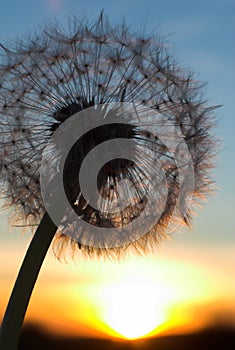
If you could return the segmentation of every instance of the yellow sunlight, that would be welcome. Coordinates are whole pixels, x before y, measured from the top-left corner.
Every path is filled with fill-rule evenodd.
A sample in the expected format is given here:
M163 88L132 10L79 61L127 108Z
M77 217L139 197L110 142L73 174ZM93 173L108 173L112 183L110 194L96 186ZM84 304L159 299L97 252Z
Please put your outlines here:
M162 324L166 321L166 310L160 301L164 298L163 291L157 288L155 284L150 281L125 281L117 286L110 287L108 291L109 294L106 299L106 309L103 316L104 321L112 328L125 338L132 339L141 337L146 335L152 331L158 326Z
M67 334L86 337L111 337L129 339L133 339L164 334L173 334L191 332L206 326L215 319L223 318L234 324L235 284L231 283L231 277L234 270L234 249L226 247L226 256L221 253L225 250L217 249L209 250L208 247L197 249L174 248L169 245L158 252L157 256L139 257L134 256L127 258L119 263L107 261L86 261L82 260L77 263L61 264L56 260L51 252L47 257L32 297L26 318L26 322L33 322L41 325L46 329L58 334ZM8 272L2 275L1 288L0 319L3 314L24 250L22 246L22 252L11 249L4 249L0 257L0 265L6 267Z
M224 300L228 291L229 281L223 275L223 291L218 286L218 274L213 271L205 270L204 264L181 261L177 260L156 258L152 256L147 258L136 258L128 259L119 265L110 263L96 265L91 263L88 274L93 270L92 274L96 275L97 283L80 286L71 285L71 299L74 305L68 306L69 312L66 316L75 322L83 315L85 323L107 335L127 339L133 339L171 332L176 333L186 332L198 329L206 325L209 320L209 314L213 315L213 307L211 303L216 302L218 306L218 300ZM84 306L86 310L82 312Z

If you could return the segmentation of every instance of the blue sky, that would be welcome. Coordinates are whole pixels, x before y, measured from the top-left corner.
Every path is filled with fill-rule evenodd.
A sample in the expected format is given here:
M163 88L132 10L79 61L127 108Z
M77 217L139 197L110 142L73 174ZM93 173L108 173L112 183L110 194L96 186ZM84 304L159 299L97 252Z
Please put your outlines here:
M235 118L234 114L235 86L235 47L234 43L235 33L235 0L54 0L0 0L0 43L9 40L16 40L17 35L22 36L55 19L65 24L70 15L95 19L103 8L112 24L119 22L124 18L135 30L155 32L169 37L168 42L181 65L194 71L199 80L206 83L206 97L210 104L223 105L216 112L216 116L219 121L216 132L221 141L221 150L218 154L217 166L214 172L218 190L215 196L211 197L194 219L192 230L186 229L180 234L175 234L173 240L160 247L150 259L149 267L145 267L141 276L141 261L134 261L134 271L144 280L146 273L151 273L157 281L163 275L163 281L170 281L163 294L167 294L173 279L173 291L181 288L187 301L193 298L193 303L199 303L197 290L207 295L206 303L214 309L221 299L234 317L234 295L235 285L233 277L235 266L235 184L235 164L234 160L235 142ZM92 262L92 265L80 262L79 266L60 264L55 260L51 249L43 265L43 270L36 287L29 311L32 316L35 309L56 310L56 320L66 321L67 312L71 307L69 303L80 302L77 293L81 293L77 286L84 289L84 294L90 298L93 288L95 297L100 284L109 282L110 276L116 279L116 272L123 273L122 264L107 266L107 261L103 267ZM7 213L0 210L0 288L1 292L0 315L4 308L21 262L31 238L31 233L22 235L20 229L10 230L7 220ZM73 289L76 293L71 299L65 300L68 290L62 288L70 287L70 283L78 283ZM184 314L181 301L177 307L180 313ZM73 312L80 308L76 303L72 305ZM226 310L225 319L229 321L229 314ZM200 319L205 306L199 310ZM53 298L61 293L61 299ZM64 306L66 313L60 313ZM143 297L144 303L149 296ZM47 324L45 319L38 320ZM87 306L82 298L81 303ZM228 299L225 304L226 294Z
M183 235L179 242L189 240L194 244L216 244L235 241L234 206L235 195L234 176L235 172L234 159L235 140L234 133L235 128L234 109L235 75L234 61L235 57L235 49L232 43L235 36L235 0L199 0L195 1L177 0L120 0L116 1L106 0L44 0L40 1L32 0L11 0L5 1L1 0L0 25L0 41L4 42L7 38L14 39L18 35L23 36L55 18L65 24L69 15L73 14L79 17L87 16L92 19L96 18L101 9L104 9L111 22L119 22L125 17L127 22L136 29L154 32L169 36L169 43L172 47L176 57L182 64L196 72L199 80L206 83L207 97L210 103L224 105L215 112L219 122L216 132L222 140L222 150L218 155L218 164L214 174L220 191L209 201L194 222L193 236Z

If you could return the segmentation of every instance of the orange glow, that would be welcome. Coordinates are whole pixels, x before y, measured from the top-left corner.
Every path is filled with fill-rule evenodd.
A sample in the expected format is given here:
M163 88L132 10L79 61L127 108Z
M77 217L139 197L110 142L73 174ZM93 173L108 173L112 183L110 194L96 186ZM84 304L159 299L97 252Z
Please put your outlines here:
M98 263L98 269L94 262L88 265L90 273L93 265L95 275L99 280L98 284L83 286L71 285L71 299L75 301L79 295L79 299L70 307L67 316L74 321L81 319L80 300L84 300L85 309L83 315L86 315L86 323L96 329L113 337L132 339L174 331L172 333L192 331L207 325L213 312L211 308L211 301L223 298L223 305L226 310L225 302L226 296L222 294L228 292L229 282L224 275L223 280L223 285L218 286L217 275L210 276L203 266L185 262L157 259L152 257L142 259L136 258L129 259L119 265L110 262ZM230 293L230 307L232 297Z
M129 257L119 263L107 261L80 261L76 264L72 262L68 264L59 263L50 252L47 257L32 296L25 321L36 322L57 333L83 336L104 337L112 337L130 339L155 335L183 333L196 330L205 326L216 318L220 320L222 316L230 321L235 315L231 310L235 310L235 286L231 279L231 273L235 268L234 251L227 246L226 257L220 259L221 249L217 251L185 249L178 250L166 246L157 256L139 257ZM5 272L1 276L1 292L0 315L2 314L8 298L25 249L20 250L6 247L0 257L0 265Z

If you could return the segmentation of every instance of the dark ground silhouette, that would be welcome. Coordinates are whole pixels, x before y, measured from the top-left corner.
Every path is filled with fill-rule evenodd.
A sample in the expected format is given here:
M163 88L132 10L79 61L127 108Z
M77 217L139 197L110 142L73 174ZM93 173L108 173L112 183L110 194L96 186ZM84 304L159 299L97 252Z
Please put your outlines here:
M235 329L232 329L220 327L209 328L197 333L189 334L185 335L165 336L133 341L120 341L105 339L84 338L76 337L58 337L43 331L42 329L34 325L26 325L22 333L19 345L19 350L78 350L80 349L85 350L89 349L100 350L147 350L153 349L166 350L173 350L177 349L182 350L228 350L235 348Z

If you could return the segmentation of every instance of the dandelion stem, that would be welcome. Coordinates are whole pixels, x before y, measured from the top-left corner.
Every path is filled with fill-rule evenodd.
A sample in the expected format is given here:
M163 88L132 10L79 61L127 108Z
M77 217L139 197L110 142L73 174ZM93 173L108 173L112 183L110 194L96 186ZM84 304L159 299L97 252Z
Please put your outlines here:
M42 264L49 247L57 229L57 226L52 221L47 213L43 217L36 231L27 251L15 283L5 314L1 327L0 338L0 350L16 350L17 348L23 322L30 298Z

